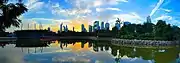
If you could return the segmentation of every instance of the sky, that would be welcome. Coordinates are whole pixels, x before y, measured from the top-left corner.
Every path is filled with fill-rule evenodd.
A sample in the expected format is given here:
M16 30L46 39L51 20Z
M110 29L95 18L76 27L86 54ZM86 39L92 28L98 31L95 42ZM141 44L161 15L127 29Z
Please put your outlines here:
M68 27L71 31L73 26L74 28L75 26L75 31L80 31L81 29L81 24L85 24L86 29L88 29L88 25L92 25L94 21L107 22L111 24L111 27L114 26L115 22L116 19L119 18L123 21L128 21L132 23L137 23L135 24L143 23L146 21L146 17L149 16L151 16L153 24L157 22L157 20L164 20L168 23L173 25L180 26L180 21L179 23L180 17L180 8L177 7L180 6L180 0L24 0L23 2L27 7L29 9L28 12L25 13L19 17L22 21L23 25L23 29L28 29L28 22L30 26L29 29L35 29L34 24L36 24L36 28L39 29L39 24L42 24L43 27L41 28L46 29L50 26L52 31L56 31L59 30L59 26L62 22L64 25L68 25ZM11 27L5 31L11 31L9 32L16 30L20 30L20 28ZM14 0L10 0L9 4L10 3L14 3Z

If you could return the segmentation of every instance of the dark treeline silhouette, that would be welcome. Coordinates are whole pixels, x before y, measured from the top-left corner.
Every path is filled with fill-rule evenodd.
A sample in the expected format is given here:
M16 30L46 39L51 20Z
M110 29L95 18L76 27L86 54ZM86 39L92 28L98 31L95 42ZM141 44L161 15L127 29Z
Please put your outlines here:
M112 32L107 32L103 31L99 30L101 31L91 32L73 32L71 31L58 33L58 36L93 36L106 37L112 37L113 36Z
M114 37L124 39L143 39L147 40L145 39L150 40L179 40L180 38L180 28L176 26L171 26L170 24L166 24L166 22L162 20L157 20L159 21L155 24L151 23L137 24L131 24L122 26L121 30L117 30L116 26L115 28L114 26L112 30L114 33Z
M51 36L49 37L54 36L56 36L56 34L57 33L46 30L20 30L13 32L15 33L17 38L29 38L29 37L38 39L44 36Z
M46 47L52 42L50 41L43 41L39 40L25 39L18 39L15 44L17 45L14 47Z

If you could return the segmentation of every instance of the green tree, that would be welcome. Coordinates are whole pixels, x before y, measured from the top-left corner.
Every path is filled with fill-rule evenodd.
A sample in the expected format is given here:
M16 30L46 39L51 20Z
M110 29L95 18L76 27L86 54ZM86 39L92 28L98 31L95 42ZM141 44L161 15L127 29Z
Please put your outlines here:
M0 31L6 31L4 30L12 26L19 27L19 26L21 22L21 21L18 17L24 13L28 10L25 6L21 1L22 0L18 0L18 2L16 3L8 3L9 0L0 0L0 12L1 10L0 15Z
M167 32L165 30L166 26L166 22L162 20L158 20L158 21L155 26L155 39L165 39L164 34L165 33Z
M118 31L118 30L116 26L112 28L113 37L117 37L118 33L117 35Z

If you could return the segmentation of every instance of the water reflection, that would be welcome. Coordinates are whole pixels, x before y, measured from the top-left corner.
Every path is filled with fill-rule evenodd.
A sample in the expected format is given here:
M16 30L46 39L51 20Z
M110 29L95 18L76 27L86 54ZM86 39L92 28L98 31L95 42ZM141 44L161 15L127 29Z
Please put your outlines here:
M145 63L176 63L180 62L180 48L178 47L151 48L135 47L122 46L114 45L111 42L107 41L103 41L83 40L66 40L48 41L34 40L30 40L20 39L22 40L18 40L15 42L1 42L0 45L3 48L0 48L0 53L4 54L4 56L2 55L0 55L0 60L5 62L2 63L35 63L33 62L42 63L74 63L100 63ZM10 56L9 55L17 54L12 57Z

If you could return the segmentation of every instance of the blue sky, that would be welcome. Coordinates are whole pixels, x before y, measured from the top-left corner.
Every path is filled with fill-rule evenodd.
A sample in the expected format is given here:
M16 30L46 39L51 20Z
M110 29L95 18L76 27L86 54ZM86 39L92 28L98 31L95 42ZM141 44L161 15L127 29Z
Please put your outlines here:
M116 19L117 18L119 18L124 21L128 21L134 23L142 23L146 21L146 17L150 15L153 23L156 23L158 19L166 20L166 22L171 24L174 25L180 26L180 21L179 23L180 17L180 8L177 7L180 6L180 0L25 0L23 1L29 10L24 14L20 17L23 20L24 28L27 29L27 23L31 24L32 26L30 27L34 27L33 26L34 23L39 24L40 22L43 26L43 28L52 27L57 28L59 24L63 22L65 24L73 26L72 24L73 20L75 24L77 23L81 24L85 22L89 22L87 23L90 24L96 20L107 22L111 23L111 26L113 26ZM6 31L10 31L20 29L18 28L11 28Z

